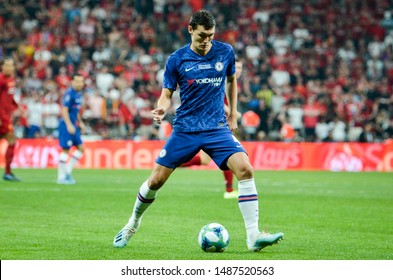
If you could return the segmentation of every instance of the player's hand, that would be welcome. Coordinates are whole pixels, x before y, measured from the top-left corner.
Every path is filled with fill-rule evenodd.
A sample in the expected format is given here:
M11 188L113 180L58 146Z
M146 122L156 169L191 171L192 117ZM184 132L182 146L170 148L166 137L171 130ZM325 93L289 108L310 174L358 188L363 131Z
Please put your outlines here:
M233 132L235 132L236 131L238 127L237 118L237 114L230 114L232 115L228 115L227 120L228 125L230 130Z
M152 115L153 113L153 120L157 122L157 124L161 124L166 112L164 108L163 107L159 107L151 111Z
M73 125L69 125L68 127L67 125L67 130L69 134L74 135L76 131L76 129Z

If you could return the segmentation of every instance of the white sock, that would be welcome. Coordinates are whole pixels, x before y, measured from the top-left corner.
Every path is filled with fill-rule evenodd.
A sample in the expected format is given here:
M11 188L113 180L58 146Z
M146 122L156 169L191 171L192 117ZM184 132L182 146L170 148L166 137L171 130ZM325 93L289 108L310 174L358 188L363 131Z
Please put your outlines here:
M75 150L72 154L69 163L67 165L67 171L66 169L67 174L71 174L74 167L79 160L83 155L83 153L79 150Z
M126 226L126 227L131 228L138 229L140 225L141 220L144 213L151 204L153 203L157 193L157 190L150 190L148 186L147 181L145 181L141 186L137 197L134 206L132 215L129 220Z
M244 180L238 182L238 203L245 225L248 242L253 242L259 234L259 228L258 224L259 218L259 210L258 197L254 178L250 179Z
M64 152L61 152L59 156L58 169L58 180L60 180L64 179L66 175L67 167L68 153Z

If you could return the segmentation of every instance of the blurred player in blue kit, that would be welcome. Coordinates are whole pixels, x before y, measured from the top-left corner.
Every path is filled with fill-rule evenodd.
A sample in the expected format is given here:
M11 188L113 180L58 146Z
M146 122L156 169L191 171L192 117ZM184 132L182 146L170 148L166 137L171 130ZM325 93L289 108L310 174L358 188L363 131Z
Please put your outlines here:
M64 94L62 100L62 108L61 112L62 118L59 124L59 143L62 150L59 156L58 173L57 184L74 184L76 183L72 176L72 170L83 154L84 148L81 136L81 130L84 131L84 124L79 113L82 101L82 90L84 87L84 77L80 75L74 75L71 86ZM74 145L76 148L70 156L70 150Z
M188 26L188 30L191 36L191 43L179 49L170 55L166 63L162 92L156 107L152 112L156 122L160 124L170 106L173 93L179 85L181 103L176 112L173 122L173 131L160 153L150 176L141 186L135 202L132 214L128 222L115 237L113 243L115 247L125 247L130 239L139 229L144 212L154 201L158 191L176 168L189 161L201 150L210 156L220 169L233 171L238 180L238 203L245 224L247 239L247 246L250 251L259 251L265 247L279 242L283 237L283 233L271 234L259 231L258 197L254 177L254 172L246 152L241 144L234 136L232 132L237 129L237 83L235 73L235 56L233 48L228 44L213 40L215 33L215 20L212 14L204 9L193 13ZM224 106L225 87L227 87L227 93L229 112L226 117Z

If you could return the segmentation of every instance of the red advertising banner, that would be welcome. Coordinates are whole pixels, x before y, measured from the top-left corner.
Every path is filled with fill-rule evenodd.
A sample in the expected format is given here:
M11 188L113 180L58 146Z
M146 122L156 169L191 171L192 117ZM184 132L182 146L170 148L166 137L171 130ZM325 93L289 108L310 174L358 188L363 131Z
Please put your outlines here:
M388 141L384 143L305 143L259 142L245 143L245 146L249 153L250 158L253 165L256 170L320 170L343 171L393 171L393 141Z
M393 141L388 141L384 143L294 143L272 142L243 142L255 170L320 170L343 171L393 171ZM131 169L151 169L164 143L160 141L137 141L115 140L104 140L100 141L85 141L85 153L78 166L84 168ZM57 140L37 139L19 139L12 165L16 168L49 168L56 167L60 150ZM7 145L3 139L0 143L0 166L4 167L4 157ZM216 168L213 163L206 168Z

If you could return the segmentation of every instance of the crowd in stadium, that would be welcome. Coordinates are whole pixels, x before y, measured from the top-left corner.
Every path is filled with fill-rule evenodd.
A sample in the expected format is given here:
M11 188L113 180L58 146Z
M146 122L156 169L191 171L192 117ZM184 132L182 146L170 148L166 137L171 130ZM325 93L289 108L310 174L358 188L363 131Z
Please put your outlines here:
M386 0L316 0L310 1L258 0L153 0L80 0L11 0L0 2L0 61L7 57L13 57L16 61L18 90L15 96L20 105L15 117L15 127L18 138L57 137L61 97L75 72L85 77L83 118L88 126L86 136L99 139L163 139L166 135L153 122L150 112L161 92L161 84L166 58L172 51L188 43L187 21L193 11L203 8L212 12L218 21L215 39L230 43L243 64L243 71L239 81L239 110L242 114L238 136L241 140L262 141L343 141L380 142L393 137L393 2ZM167 117L169 123L179 101L176 97L171 113Z

